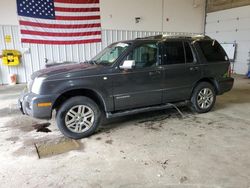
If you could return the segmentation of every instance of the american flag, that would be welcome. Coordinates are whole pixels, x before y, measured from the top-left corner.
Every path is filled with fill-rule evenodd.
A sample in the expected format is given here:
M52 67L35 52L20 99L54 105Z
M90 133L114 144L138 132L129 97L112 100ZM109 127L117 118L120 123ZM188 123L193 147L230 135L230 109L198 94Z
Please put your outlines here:
M75 44L90 43L101 42L101 30L100 11L99 0L17 0L17 9L19 17L20 30L21 34L21 41L24 43L49 44Z

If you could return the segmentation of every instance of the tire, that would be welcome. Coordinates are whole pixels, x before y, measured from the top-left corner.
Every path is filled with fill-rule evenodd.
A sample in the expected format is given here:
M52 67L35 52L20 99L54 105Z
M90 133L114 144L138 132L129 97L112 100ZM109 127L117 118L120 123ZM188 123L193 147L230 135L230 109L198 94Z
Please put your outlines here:
M210 83L206 82L200 82L195 88L192 95L191 100L191 107L192 111L199 113L205 113L211 111L211 110L214 106L216 100L216 96L215 89Z
M64 102L58 110L56 115L56 119L57 125L59 129L62 133L64 135L67 137L74 139L79 139L87 137L91 135L95 132L99 125L101 121L101 112L99 108L95 102L89 98L81 96L76 96L78 97L73 97Z

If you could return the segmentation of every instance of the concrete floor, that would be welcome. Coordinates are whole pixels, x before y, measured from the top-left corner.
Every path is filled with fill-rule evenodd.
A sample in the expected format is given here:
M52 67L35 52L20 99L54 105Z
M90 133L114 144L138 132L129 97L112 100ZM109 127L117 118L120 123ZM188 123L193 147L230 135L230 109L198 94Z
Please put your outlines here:
M223 96L219 96L214 110L206 114L194 114L186 109L182 109L185 115L184 120L173 110L142 114L113 120L106 125L97 133L91 137L80 141L81 145L80 149L41 159L38 158L34 144L39 143L44 140L52 140L62 137L53 120L48 128L51 132L47 133L37 131L31 126L37 123L46 122L22 116L16 108L16 100L24 85L10 86L0 86L0 183L0 187L91 187L95 188L104 187L129 187L133 188L158 187L215 187L250 188L250 80L241 77L237 77L234 89Z

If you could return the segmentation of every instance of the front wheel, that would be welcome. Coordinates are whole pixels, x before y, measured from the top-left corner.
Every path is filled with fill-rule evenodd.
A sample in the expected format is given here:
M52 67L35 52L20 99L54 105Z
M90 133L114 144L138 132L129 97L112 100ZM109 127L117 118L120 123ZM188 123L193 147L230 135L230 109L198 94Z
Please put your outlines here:
M56 116L57 125L60 131L67 137L74 139L80 139L89 136L94 133L98 126L99 126L101 118L101 112L99 108L96 103L92 100L86 97L78 96L80 97L74 97L67 100L59 109Z
M216 95L214 87L209 83L205 82L200 82L196 87L193 92L191 100L192 106L192 110L199 113L205 113L210 111L214 106L216 99Z

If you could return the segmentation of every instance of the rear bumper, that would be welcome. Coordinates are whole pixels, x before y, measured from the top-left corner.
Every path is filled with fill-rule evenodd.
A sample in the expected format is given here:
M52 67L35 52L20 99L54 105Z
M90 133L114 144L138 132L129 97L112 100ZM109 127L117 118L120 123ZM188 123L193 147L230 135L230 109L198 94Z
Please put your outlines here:
M218 83L218 95L220 95L231 90L233 87L234 82L234 78L225 78L227 79L220 80Z
M48 95L39 95L32 93L25 93L21 94L18 100L18 106L21 112L26 115L36 118L41 119L51 119L52 113L52 106L56 98L56 97ZM38 107L38 103L51 103L51 105L50 106L42 107Z

